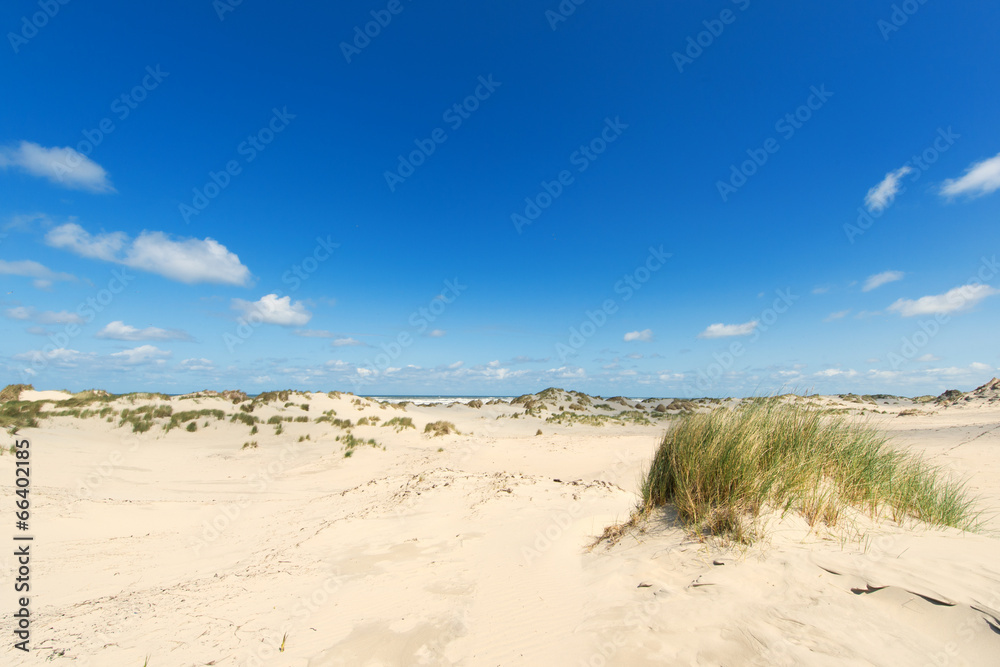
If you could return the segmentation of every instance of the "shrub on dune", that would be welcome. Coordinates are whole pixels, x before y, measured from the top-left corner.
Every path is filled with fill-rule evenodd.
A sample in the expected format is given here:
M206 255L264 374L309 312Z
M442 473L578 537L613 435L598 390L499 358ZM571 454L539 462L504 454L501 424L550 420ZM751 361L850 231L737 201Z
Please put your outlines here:
M821 522L834 525L844 507L855 507L876 518L886 513L898 522L908 517L938 526L975 529L978 517L962 483L942 477L939 470L916 455L890 447L888 436L867 424L848 421L770 399L754 399L734 409L718 409L706 414L691 414L678 421L664 437L642 484L643 512L668 503L675 504L680 520L693 530L725 535L747 543L754 538L747 522L765 509L802 512L811 525Z
M446 421L435 421L427 424L424 429L424 433L430 433L432 437L441 436L459 432L453 423Z

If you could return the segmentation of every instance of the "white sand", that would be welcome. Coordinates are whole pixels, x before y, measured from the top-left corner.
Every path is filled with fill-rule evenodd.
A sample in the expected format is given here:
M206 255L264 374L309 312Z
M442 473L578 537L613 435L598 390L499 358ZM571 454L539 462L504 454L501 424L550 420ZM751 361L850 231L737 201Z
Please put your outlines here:
M1000 664L1000 522L993 515L981 535L857 519L855 536L817 535L798 517L772 518L767 539L744 551L713 547L692 539L662 512L641 533L587 550L594 537L635 507L638 481L667 422L654 425L558 426L533 417L495 419L521 410L509 405L390 408L316 394L258 408L255 416L309 416L310 423L284 423L282 436L263 423L253 437L245 424L199 419L197 432L155 428L139 436L99 418L58 417L21 432L32 440L33 525L32 566L33 654L13 650L10 635L0 652L3 664L34 665L56 655L54 664L140 666L149 654L151 667L215 664L329 667L337 665L963 665ZM981 402L954 407L916 406L929 414L895 417L908 404L868 406L889 412L874 417L909 447L969 479L990 510L1000 507L1000 405ZM418 429L356 427L354 434L384 443L386 450L362 447L344 459L338 428L314 420L331 407L343 419L411 417ZM222 398L172 400L174 411L207 408L238 411ZM441 419L453 422L463 434L431 437L422 433L425 423ZM9 497L14 457L0 456L0 478ZM0 607L8 627L15 594L5 585ZM0 566L8 583L16 564L6 548ZM53 400L52 392L34 392L36 400ZM240 449L249 440L259 441L258 449Z

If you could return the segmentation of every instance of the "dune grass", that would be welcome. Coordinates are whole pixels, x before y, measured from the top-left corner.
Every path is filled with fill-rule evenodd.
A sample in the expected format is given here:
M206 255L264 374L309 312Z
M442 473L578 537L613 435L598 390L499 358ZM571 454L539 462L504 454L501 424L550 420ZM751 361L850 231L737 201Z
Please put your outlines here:
M394 417L391 419L386 421L381 424L382 427L391 427L395 429L397 433L398 433L408 428L416 428L411 417Z
M666 433L641 485L643 513L668 503L675 505L681 522L696 532L720 535L746 543L754 540L752 519L768 508L802 513L812 526L819 522L835 525L845 507L855 507L876 519L886 515L897 521L912 517L932 525L972 530L978 525L978 513L962 482L951 480L917 455L890 447L888 436L866 423L826 416L770 398L749 400L735 409L720 408L709 413L686 415Z
M454 424L448 421L436 421L425 425L424 432L425 434L429 433L432 437L436 437L455 433L455 434L459 433Z

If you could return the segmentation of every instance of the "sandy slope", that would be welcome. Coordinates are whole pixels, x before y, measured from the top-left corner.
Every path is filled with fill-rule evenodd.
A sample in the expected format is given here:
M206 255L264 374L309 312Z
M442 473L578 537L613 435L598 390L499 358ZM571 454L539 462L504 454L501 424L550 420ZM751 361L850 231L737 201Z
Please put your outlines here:
M4 664L141 665L148 654L151 666L224 665L595 665L1000 664L1000 522L992 516L983 535L856 521L854 534L816 535L799 518L771 519L770 539L744 551L723 550L692 540L664 513L614 546L586 547L608 524L628 516L643 468L668 422L645 425L552 425L537 417L496 418L524 410L513 405L395 408L314 393L257 408L255 416L309 416L310 423L285 423L280 437L266 424L251 438L247 425L211 420L194 433L157 427L138 436L101 419L53 418L22 432L33 441L33 654L26 656L5 644ZM1000 408L984 399L957 407L917 406L927 414L897 417L905 402L870 406L883 427L897 432L901 443L966 476L992 509L1000 506ZM314 419L332 407L340 418L411 416L417 429L356 426L355 435L376 438L386 449L362 447L344 459L338 428ZM173 409L237 408L222 398L172 400ZM432 437L423 433L424 423L451 420L463 434ZM13 457L0 456L0 472L9 496ZM10 581L14 559L0 555L5 581ZM4 618L9 618L13 593L0 596ZM239 448L253 438L258 449Z

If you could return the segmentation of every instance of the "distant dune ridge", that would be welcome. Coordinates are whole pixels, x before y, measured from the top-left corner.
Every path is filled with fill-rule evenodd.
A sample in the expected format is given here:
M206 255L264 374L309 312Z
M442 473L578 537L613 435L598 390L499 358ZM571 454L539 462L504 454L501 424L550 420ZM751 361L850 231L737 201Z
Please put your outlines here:
M32 656L4 645L3 664L26 665L60 657L91 665L234 665L333 667L341 665L605 665L996 664L1000 643L1000 379L970 391L909 398L888 395L778 396L752 399L603 397L555 388L511 398L366 398L347 393L206 391L184 394L37 391L29 385L12 385L0 391L0 427L31 442L33 559ZM748 494L703 497L735 499L691 520L677 493L713 489L703 452L725 453L712 467ZM969 499L968 530L931 525L925 502L949 502ZM678 474L654 504L644 496L654 460L664 457ZM844 451L825 425L838 425L884 447ZM840 477L797 474L829 455L848 473ZM660 444L684 433L694 458L673 458ZM772 452L768 488L760 488L762 452ZM14 456L0 455L2 479L13 479ZM915 464L945 495L926 494ZM873 482L874 496L859 491L864 475L887 475ZM731 462L743 451L747 473ZM0 561L9 575L15 566L9 555ZM785 483L792 496L771 493Z

